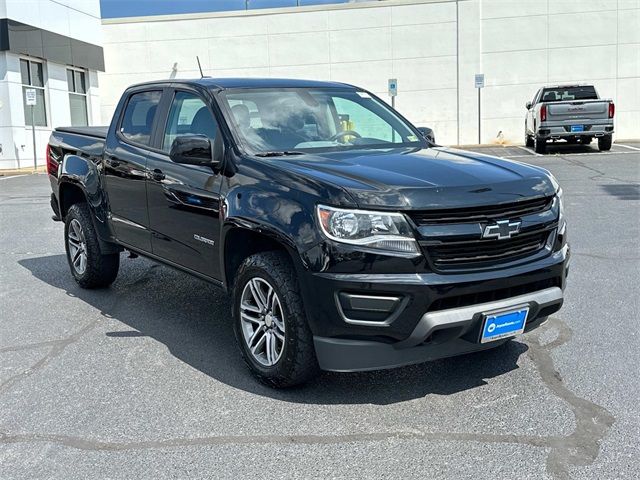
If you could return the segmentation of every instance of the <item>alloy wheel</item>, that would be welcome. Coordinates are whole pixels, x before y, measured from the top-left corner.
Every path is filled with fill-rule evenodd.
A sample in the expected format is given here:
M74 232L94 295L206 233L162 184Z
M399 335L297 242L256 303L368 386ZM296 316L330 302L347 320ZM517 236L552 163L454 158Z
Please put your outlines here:
M86 271L87 265L87 246L85 236L80 222L75 218L71 220L68 228L67 239L69 250L69 255L72 267L78 275L82 275Z
M248 349L254 359L263 366L271 367L275 365L281 357L285 347L285 329L284 314L280 300L273 286L267 281L260 277L253 277L245 285L241 296L240 307L240 316L243 338Z

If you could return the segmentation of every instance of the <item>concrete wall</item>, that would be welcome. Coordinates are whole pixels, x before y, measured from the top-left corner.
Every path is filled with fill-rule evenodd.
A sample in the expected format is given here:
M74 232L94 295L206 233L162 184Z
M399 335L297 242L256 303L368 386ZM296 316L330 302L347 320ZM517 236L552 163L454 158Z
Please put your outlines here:
M103 122L107 122L123 89L131 83L171 77L186 78L199 76L195 57L199 54L206 76L273 76L339 80L360 85L386 98L387 78L398 78L399 88L397 108L417 125L432 126L440 143L477 143L477 93L474 87L474 73L485 73L486 87L482 93L482 142L494 142L500 130L508 141L523 142L524 105L544 83L593 82L602 96L615 99L617 106L617 138L640 138L640 0L390 0L379 2L286 9L109 20L103 20L106 72L100 75Z
M0 0L0 18L8 18L72 38L100 45L102 33L98 0ZM20 71L20 58L30 58L7 52L0 52L0 169L29 167L33 165L33 153L32 128L25 126L23 95ZM45 98L48 123L47 127L36 127L36 153L38 165L44 164L45 150L52 128L70 124L70 111L66 72L66 66L50 62L44 62ZM100 104L97 72L89 71L86 76L88 87L87 103L89 124L100 124Z

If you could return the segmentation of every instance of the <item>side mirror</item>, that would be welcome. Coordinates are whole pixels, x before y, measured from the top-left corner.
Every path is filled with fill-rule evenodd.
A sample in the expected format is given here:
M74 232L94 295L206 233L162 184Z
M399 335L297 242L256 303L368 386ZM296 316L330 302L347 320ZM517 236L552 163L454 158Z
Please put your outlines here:
M434 144L435 144L435 135L432 129L427 127L418 127L417 129L425 139Z
M209 138L203 135L183 135L176 137L171 146L170 155L171 160L176 163L183 164L209 166L215 169L221 163L223 144L220 133L221 132L217 132L213 147Z
M529 110L531 108L532 104L532 102L531 101L527 101L525 105L527 110Z

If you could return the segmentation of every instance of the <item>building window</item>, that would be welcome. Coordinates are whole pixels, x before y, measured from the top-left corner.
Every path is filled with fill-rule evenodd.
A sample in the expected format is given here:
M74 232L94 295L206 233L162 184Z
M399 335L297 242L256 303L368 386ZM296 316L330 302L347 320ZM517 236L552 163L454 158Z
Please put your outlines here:
M25 116L25 125L30 126L47 126L44 84L43 63L30 60L20 59L21 79L23 87L23 101ZM26 106L26 89L36 89L36 106Z
M68 84L71 121L71 126L88 126L87 100L87 93L85 72L83 71L72 69L67 69L67 80Z

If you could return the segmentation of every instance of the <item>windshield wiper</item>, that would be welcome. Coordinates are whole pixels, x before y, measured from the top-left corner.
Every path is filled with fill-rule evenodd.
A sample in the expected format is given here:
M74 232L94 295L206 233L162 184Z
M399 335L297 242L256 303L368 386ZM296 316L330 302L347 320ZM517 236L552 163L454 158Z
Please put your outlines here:
M272 157L283 156L298 155L302 155L305 153L304 152L289 150L291 151L270 151L262 152L255 154L256 156L263 157Z

